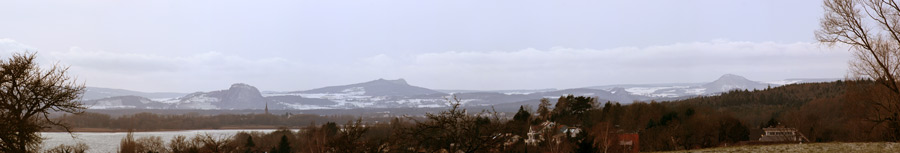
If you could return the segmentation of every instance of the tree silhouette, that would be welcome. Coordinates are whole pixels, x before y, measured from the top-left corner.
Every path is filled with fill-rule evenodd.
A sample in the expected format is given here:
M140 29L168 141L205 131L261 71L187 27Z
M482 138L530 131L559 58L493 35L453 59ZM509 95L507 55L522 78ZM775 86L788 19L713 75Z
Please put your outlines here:
M287 136L283 134L278 144L278 153L291 153L291 149L290 144L287 139Z
M252 136L248 136L247 141L244 146L245 148L245 153L252 153L253 151L252 149L256 146L252 138Z
M51 120L49 116L51 112L81 113L85 107L78 100L85 89L84 85L77 84L66 75L67 68L56 65L45 71L37 66L34 53L15 53L8 59L0 62L0 152L15 152L19 153L36 151L41 140L37 133L42 129L52 126L60 126L69 131L67 126L58 121Z
M897 83L900 79L900 3L895 0L824 0L825 15L820 22L820 28L816 33L816 37L819 41L830 45L841 44L849 46L854 58L850 65L850 71L853 77L869 79L873 79L891 92L889 94L879 95L871 95L883 98L867 102L869 109L869 120L878 124L885 124L893 133L893 141L900 140L900 84Z
M543 99L540 99L540 103L537 110L538 116L539 117L537 119L541 122L548 120L550 117L551 111L549 107L550 107L549 99L545 98L541 98Z
M409 140L408 144L412 150L422 150L428 152L443 152L441 151L470 153L479 152L488 152L499 149L505 143L509 141L512 135L504 133L508 130L501 124L499 117L496 112L491 112L483 111L479 114L471 115L467 113L465 109L461 109L459 99L454 98L452 101L448 100L451 104L451 108L438 114L426 113L426 121L416 121L416 125L403 130L403 139Z

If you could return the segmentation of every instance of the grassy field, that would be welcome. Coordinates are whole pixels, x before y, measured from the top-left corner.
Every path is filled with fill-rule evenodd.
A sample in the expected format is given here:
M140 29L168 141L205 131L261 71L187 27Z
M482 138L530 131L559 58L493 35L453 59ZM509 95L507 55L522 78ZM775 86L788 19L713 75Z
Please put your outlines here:
M715 152L779 152L802 153L851 153L888 152L895 153L900 152L900 143L888 142L849 143L843 143L836 142L832 143L816 143L794 144L767 145L749 146L727 147L713 148L692 150L672 151L669 153L685 153L689 152L692 153Z

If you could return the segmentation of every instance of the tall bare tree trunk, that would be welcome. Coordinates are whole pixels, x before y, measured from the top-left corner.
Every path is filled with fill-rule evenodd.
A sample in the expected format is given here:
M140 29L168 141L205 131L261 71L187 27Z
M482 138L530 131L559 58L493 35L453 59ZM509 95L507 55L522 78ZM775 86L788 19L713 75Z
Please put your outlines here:
M900 138L900 98L900 87L897 82L900 74L900 6L896 0L825 0L823 6L825 13L820 24L821 28L816 33L816 38L821 42L831 45L847 45L855 57L850 65L852 75L858 79L873 79L887 89L892 94L883 96L883 100L868 102L867 106L872 110L869 120L882 124L887 124L888 128L892 129L895 138Z

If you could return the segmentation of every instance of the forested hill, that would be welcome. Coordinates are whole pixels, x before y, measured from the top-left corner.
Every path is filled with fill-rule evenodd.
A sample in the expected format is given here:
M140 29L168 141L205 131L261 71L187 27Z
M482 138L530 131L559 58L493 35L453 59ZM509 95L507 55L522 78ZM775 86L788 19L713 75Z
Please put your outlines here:
M750 130L779 125L787 127L796 128L812 141L822 142L835 141L893 141L900 140L900 129L891 122L872 122L871 117L879 115L891 115L890 111L879 110L874 106L878 103L890 104L892 102L884 96L887 91L885 87L871 80L856 80L852 81L840 81L820 83L802 83L751 91L745 90L735 90L713 96L704 96L674 101L658 102L676 113L695 112L705 114L719 114L731 116L738 119ZM652 106L656 101L635 106L650 104ZM751 131L750 138L753 139L754 135ZM660 118L665 119L665 115Z
M757 90L734 90L716 95L695 97L682 100L640 102L624 105L608 102L597 107L587 117L581 119L586 123L593 122L594 126L604 122L615 126L624 131L639 133L641 140L641 151L675 150L712 147L736 143L740 141L757 140L763 127L780 126L795 128L811 141L820 142L840 141L844 142L859 141L893 141L900 140L900 128L892 123L881 123L871 122L868 118L878 114L870 104L884 101L885 87L872 81L862 80L860 81L840 81L821 83L810 83L794 84ZM879 115L890 115L888 111Z
M734 90L717 95L711 96L702 96L695 98L673 101L674 102L686 103L723 108L737 107L751 105L770 105L793 106L799 106L814 99L827 98L833 98L841 96L846 92L846 85L843 80L834 82L814 83L808 83L794 84L760 90ZM865 81L853 81L850 83L866 83L870 84L873 82Z
M723 112L731 112L735 116L752 126L767 122L775 115L775 117L789 110L798 109L812 101L819 100L834 100L843 101L847 92L848 84L859 85L874 85L874 82L868 81L834 81L836 82L813 83L806 83L794 84L760 90L734 90L717 95L711 96L701 96L682 100L670 101L667 105L690 105L700 107L708 107Z

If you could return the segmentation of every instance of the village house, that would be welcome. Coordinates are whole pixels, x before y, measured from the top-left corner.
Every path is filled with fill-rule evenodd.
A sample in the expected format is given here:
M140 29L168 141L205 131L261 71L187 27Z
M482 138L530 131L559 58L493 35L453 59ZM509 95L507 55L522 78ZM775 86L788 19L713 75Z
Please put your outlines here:
M529 127L529 131L527 134L527 138L525 141L526 144L531 145L536 145L541 142L546 140L557 141L562 138L566 136L570 137L574 137L581 132L581 129L577 127L571 127L569 126L556 124L555 122L546 121L541 124ZM550 136L550 138L544 138L543 134L552 134L555 133L554 135ZM553 131L557 129L559 131Z
M528 145L537 146L540 142L545 141L549 141L559 143L560 139L568 137L576 137L578 133L582 132L582 128L562 125L559 125L554 122L547 121L537 125L529 127L529 131L524 142ZM636 153L640 151L639 148L639 137L638 133L626 133L620 130L614 135L616 135L617 141L617 145L619 145L623 152L632 152ZM548 136L548 138L544 138L544 136ZM546 134L553 134L551 135L544 135Z
M777 127L770 128L763 128L764 133L759 139L759 141L764 142L804 142L802 141L810 142L802 133L798 132L795 128Z
M640 152L639 147L639 135L636 133L621 133L617 135L618 137L619 144L622 148L623 150L621 151L625 152L636 153Z

